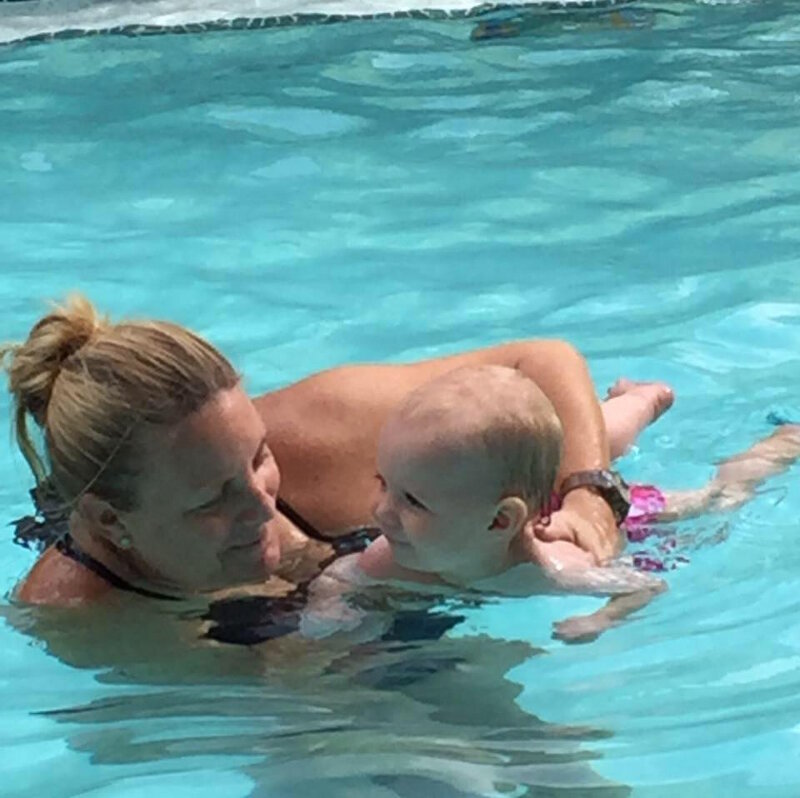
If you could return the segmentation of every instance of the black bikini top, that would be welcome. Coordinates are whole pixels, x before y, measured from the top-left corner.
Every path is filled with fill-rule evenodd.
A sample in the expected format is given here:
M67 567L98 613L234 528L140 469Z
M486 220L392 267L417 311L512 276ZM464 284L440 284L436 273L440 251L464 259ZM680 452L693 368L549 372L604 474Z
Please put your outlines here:
M14 542L29 548L43 549L52 545L63 555L93 572L117 589L160 600L181 600L176 596L161 593L136 586L119 576L98 560L77 547L69 531L68 522L69 512L53 493L42 487L37 487L30 491L36 511L36 516L26 516L15 521ZM319 572L342 556L363 551L380 533L377 528L366 526L357 528L341 536L332 538L323 535L284 500L277 498L276 508L308 537L332 546L333 554L320 563Z
M304 518L284 500L278 497L276 501L276 509L292 522L299 529L310 538L331 545L334 551L334 555L325 561L324 567L340 557L363 551L366 547L380 535L380 530L373 526L363 526L357 527L340 536L332 537L323 535L319 530Z

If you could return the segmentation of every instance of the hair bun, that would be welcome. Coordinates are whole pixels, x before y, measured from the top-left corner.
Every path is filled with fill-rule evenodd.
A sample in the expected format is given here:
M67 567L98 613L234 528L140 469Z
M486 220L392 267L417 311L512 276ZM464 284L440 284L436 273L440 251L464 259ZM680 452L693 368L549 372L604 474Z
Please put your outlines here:
M17 400L17 404L31 414L39 426L44 424L47 410L55 383L65 363L94 337L107 323L97 312L89 300L80 295L69 296L63 305L54 307L53 311L37 322L24 343L3 350L3 356L10 356L10 362L7 366L10 390Z

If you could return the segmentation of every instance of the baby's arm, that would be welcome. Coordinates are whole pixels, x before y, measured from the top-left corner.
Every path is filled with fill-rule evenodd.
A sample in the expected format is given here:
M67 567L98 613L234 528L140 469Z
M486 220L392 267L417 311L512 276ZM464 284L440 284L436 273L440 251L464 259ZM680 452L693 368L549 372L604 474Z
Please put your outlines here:
M319 638L346 633L348 641L359 642L379 638L391 626L392 614L372 607L368 612L348 602L348 598L360 589L382 585L406 588L417 594L433 593L438 596L443 590L442 582L436 575L409 570L395 563L386 537L380 536L363 552L340 558L330 565L310 586L307 603L300 622L300 631L305 637Z
M380 536L361 553L340 558L330 565L310 586L307 605L304 609L300 624L300 631L305 637L318 638L327 637L333 634L348 633L348 639L355 639L359 642L379 637L385 632L390 622L389 614L372 609L368 612L353 606L347 598L361 588L379 585L391 585L411 588L418 592L429 586L441 593L441 582L435 575L413 571L396 564L386 537Z
M553 637L569 643L584 643L593 641L605 630L616 625L630 615L645 606L657 595L666 590L666 584L660 580L654 580L654 586L650 588L637 590L631 593L613 596L605 606L593 613L586 615L573 616L564 620L555 623Z
M354 593L358 587L372 583L364 575L359 566L359 554L354 554L339 559L311 583L308 594L308 601L301 615L299 630L304 637L316 639L347 633L350 643L363 642L380 637L388 628L387 614L375 611L366 612L348 602L348 596Z
M555 624L554 636L566 642L588 642L596 638L605 630L621 621L629 615L648 604L654 597L666 589L666 584L661 580L628 566L614 565L603 567L595 566L590 556L573 544L562 541L547 543L536 540L534 546L537 561L556 588L565 592L595 595L612 595L610 601L601 609L588 615L569 618Z

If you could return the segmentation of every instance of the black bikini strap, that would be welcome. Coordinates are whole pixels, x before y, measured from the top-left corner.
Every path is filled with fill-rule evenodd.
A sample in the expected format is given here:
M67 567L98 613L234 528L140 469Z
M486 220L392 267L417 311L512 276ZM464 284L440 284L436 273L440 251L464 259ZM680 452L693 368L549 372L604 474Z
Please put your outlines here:
M368 545L380 535L380 529L370 526L363 526L355 528L343 534L332 537L323 535L309 522L284 500L279 497L276 501L276 508L297 527L309 537L320 542L326 543L332 546L337 556L363 551Z
M164 594L138 587L124 580L102 563L76 547L69 532L55 543L55 548L63 555L93 572L114 587L124 591L135 593L148 598L177 601L180 597Z
M309 522L281 497L276 498L276 508L281 513L310 538L321 542L330 543L330 539L324 536Z

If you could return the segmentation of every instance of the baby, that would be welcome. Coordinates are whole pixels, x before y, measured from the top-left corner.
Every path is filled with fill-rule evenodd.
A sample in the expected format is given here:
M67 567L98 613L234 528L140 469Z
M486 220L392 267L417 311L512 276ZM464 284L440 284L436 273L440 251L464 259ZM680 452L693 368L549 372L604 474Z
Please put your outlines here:
M322 577L360 585L387 583L516 596L563 592L614 596L608 604L592 615L569 619L556 625L556 636L568 640L588 640L640 607L666 588L662 580L622 563L599 568L588 553L566 541L543 542L538 535L559 503L554 491L560 460L562 440L561 424L550 402L534 382L511 368L486 366L452 371L415 390L389 418L382 431L377 454L379 493L373 514L382 534L363 553L337 561ZM743 454L725 461L709 484L700 490L668 494L649 487L633 486L631 516L650 521L736 506L747 499L761 480L789 465L800 453L800 433L797 426L787 425ZM666 387L623 384L603 406L612 453L621 453L659 410L672 402Z

